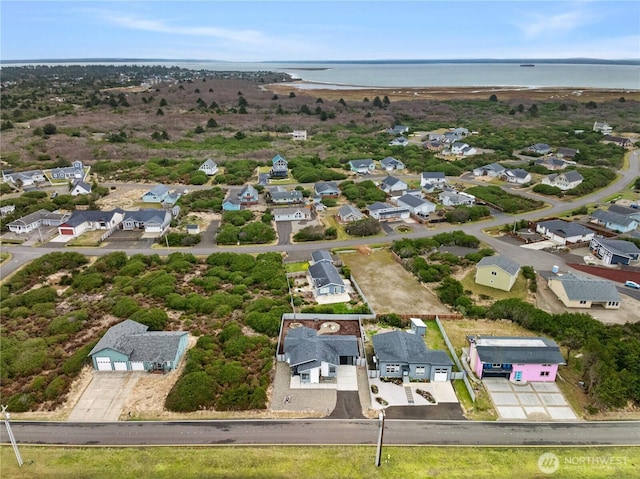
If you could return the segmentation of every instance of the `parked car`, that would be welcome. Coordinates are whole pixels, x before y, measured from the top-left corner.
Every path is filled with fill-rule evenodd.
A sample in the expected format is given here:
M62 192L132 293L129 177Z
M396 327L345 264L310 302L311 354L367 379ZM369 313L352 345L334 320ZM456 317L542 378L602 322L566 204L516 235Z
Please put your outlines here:
M630 287L636 289L640 289L640 284L637 283L633 281L626 281L625 284L625 286Z

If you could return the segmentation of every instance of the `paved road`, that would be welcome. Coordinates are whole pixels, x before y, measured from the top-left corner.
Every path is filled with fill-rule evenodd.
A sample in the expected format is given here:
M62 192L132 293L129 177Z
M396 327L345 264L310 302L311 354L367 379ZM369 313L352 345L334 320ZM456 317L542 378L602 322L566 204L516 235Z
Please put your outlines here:
M300 445L335 444L368 445L376 443L378 420L320 420L269 420L166 422L70 423L12 422L12 430L19 444L91 445L194 445L198 444L219 445L257 445L261 444ZM384 440L387 445L546 446L605 446L640 445L640 429L637 422L539 423L478 422L468 421L410 421L386 420ZM4 424L0 429L0 440L6 444L7 436Z

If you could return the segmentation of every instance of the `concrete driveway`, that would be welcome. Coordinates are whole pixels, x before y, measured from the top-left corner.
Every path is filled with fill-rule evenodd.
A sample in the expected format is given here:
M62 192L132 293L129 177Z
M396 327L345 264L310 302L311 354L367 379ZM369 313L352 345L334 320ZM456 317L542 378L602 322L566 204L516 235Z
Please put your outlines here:
M106 371L102 372L94 371L92 380L83 393L69 416L68 421L75 422L85 422L118 421L124 404L137 381L145 372L116 371L110 372Z
M515 384L506 379L496 378L482 380L484 385L490 396L500 419L511 420L534 420L557 421L569 421L578 419L556 384L552 382L532 382L521 384Z

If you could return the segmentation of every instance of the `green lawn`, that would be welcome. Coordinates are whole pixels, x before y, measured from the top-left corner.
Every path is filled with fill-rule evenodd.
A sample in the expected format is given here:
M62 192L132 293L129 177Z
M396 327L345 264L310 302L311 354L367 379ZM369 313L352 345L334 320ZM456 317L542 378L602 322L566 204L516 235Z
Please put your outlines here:
M512 298L517 298L525 301L527 297L527 281L522 274L522 272L519 273L515 282L510 291L506 291L481 285L475 283L475 267L461 281L465 291L469 290L476 296L484 295L490 297L494 301Z
M495 479L517 477L521 479L546 477L537 466L540 454L552 452L558 456L560 467L554 477L609 478L637 477L637 472L640 467L640 448L627 447L611 448L493 448L441 447L383 447L381 467L375 467L375 446L331 447L215 447L88 448L20 447L26 465L19 469L11 447L3 446L0 452L2 479L25 478L165 478L226 478L231 479L270 478L408 478L488 478Z
M306 271L308 270L309 262L299 262L295 263L287 263L283 266L285 266L285 271L288 273L301 272Z

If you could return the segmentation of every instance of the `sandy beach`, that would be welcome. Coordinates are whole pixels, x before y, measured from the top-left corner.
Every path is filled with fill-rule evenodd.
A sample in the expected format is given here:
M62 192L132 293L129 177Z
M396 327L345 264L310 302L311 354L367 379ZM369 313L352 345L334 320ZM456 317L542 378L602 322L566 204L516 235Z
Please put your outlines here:
M396 87L380 88L356 87L350 86L345 88L302 81L283 84L267 84L264 89L279 95L287 95L293 91L298 95L306 95L331 100L337 100L341 98L345 100L360 101L366 97L372 100L377 96L381 97L388 96L390 101L413 100L487 99L494 93L500 100L515 100L526 99L539 101L548 100L598 101L617 100L622 96L627 100L635 100L640 101L640 90L604 89L584 89L551 87L545 88L505 87L437 87L403 88Z

